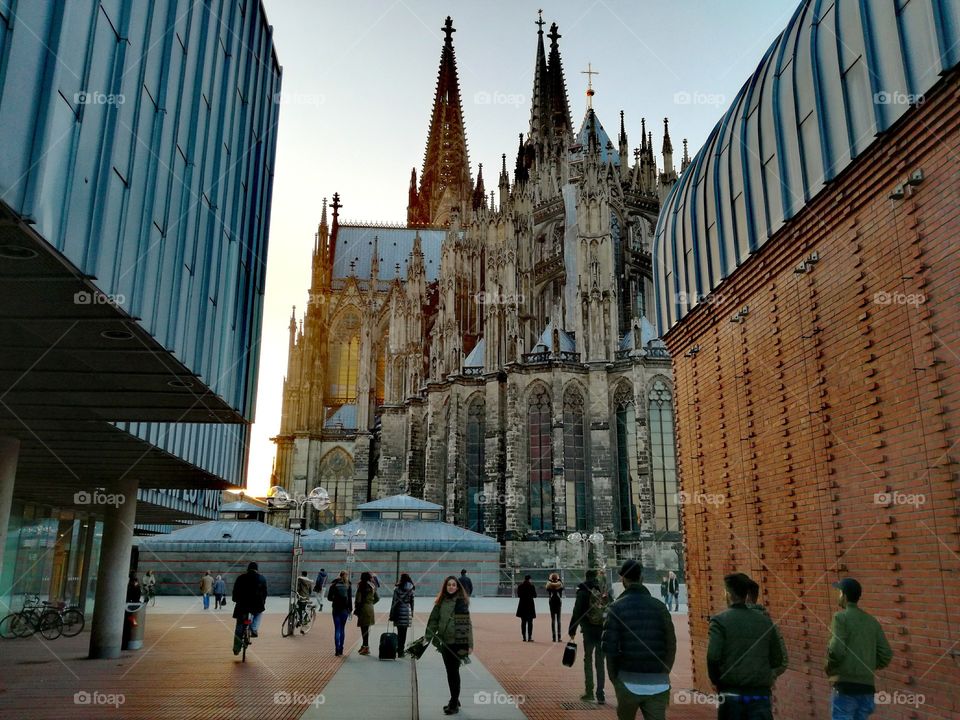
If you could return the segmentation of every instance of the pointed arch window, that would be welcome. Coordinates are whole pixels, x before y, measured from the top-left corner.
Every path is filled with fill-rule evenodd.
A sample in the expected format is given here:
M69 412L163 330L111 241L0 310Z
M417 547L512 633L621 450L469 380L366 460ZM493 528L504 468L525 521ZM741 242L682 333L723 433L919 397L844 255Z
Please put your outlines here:
M664 380L657 379L652 386L649 396L649 423L651 458L651 475L653 491L655 528L658 531L671 532L680 532L680 520L678 502L678 488L676 468L674 419L671 390Z
M639 506L639 489L637 464L636 419L632 388L625 384L619 387L615 398L616 416L617 476L620 517L618 526L622 532L639 532L639 520L637 510Z
M351 308L343 313L336 321L329 336L328 353L327 386L326 391L327 401L332 407L357 401L357 385L359 366L359 352L361 320L358 312Z
M529 398L527 421L528 429L529 478L529 513L530 529L536 531L553 530L552 504L553 500L552 483L552 470L553 462L551 432L551 423L552 407L549 395L545 387L539 386Z
M352 487L354 471L354 461L344 450L338 448L331 451L321 460L319 471L319 477L323 479L323 485L327 489L331 499L331 505L329 509L333 514L334 524L340 524L348 520L348 498L352 498Z
M482 397L478 397L468 405L467 417L465 457L466 458L467 528L479 533L484 532L483 506L481 501L485 476L485 404Z
M566 496L566 522L568 530L588 531L586 463L584 435L584 399L578 388L569 388L564 396L563 417L564 428L563 432L564 442L563 460Z

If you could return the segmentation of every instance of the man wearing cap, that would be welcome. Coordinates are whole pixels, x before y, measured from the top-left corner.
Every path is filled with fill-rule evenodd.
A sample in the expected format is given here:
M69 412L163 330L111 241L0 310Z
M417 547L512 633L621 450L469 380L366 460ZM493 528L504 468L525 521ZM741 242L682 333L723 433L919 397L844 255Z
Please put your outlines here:
M642 582L642 565L636 560L627 560L618 571L625 590L609 608L602 635L602 649L607 661L608 675L613 683L617 699L617 720L634 720L639 709L644 720L665 720L670 690L669 677L676 655L676 635L670 613L663 603L652 597Z
M865 720L874 711L874 672L889 665L892 659L892 650L878 621L857 606L863 591L860 583L852 578L845 578L831 585L841 591L838 600L841 609L833 617L825 667L825 672L834 688L832 699L832 720Z
M725 593L728 609L710 618L707 662L709 678L722 698L718 706L718 720L772 720L771 691L775 671L784 662L774 625L768 616L747 607L745 602L749 588L748 580L741 572L724 576Z

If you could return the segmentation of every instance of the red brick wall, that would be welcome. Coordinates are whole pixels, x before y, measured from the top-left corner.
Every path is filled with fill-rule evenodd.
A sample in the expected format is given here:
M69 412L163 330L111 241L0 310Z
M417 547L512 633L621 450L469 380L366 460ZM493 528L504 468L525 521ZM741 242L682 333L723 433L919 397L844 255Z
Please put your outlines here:
M960 718L960 518L957 465L960 452L960 85L956 75L942 81L934 92L717 289L715 302L699 307L665 337L674 359L680 471L683 491L695 680L701 690L709 689L705 660L708 615L723 609L723 574L736 570L750 573L761 584L762 598L785 634L791 668L777 683L775 697L777 718L829 718L829 687L822 669L836 594L829 584L845 574L859 578L865 589L862 607L879 618L894 650L893 664L879 675L878 688L900 703L878 706L879 718ZM900 200L890 199L891 190L918 169L925 177ZM815 250L821 259L805 274L793 269ZM750 310L739 324L729 320L745 304ZM918 708L908 704L908 693L923 696ZM900 493L891 504L876 494ZM684 356L697 343L700 351Z

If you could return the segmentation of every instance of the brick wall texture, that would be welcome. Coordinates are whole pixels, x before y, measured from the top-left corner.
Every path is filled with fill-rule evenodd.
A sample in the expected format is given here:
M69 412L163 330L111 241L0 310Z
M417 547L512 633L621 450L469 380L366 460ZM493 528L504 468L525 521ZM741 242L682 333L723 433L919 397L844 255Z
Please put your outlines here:
M957 463L960 451L960 83L954 73L785 226L665 338L674 360L676 407L695 681L700 690L709 690L705 659L709 615L723 609L723 574L746 571L761 583L762 599L783 631L790 656L789 670L775 685L777 718L829 718L829 686L822 668L837 596L829 583L850 574L865 587L861 606L879 619L894 650L894 662L878 676L879 718L960 718L960 491ZM918 169L924 179L895 200L890 193ZM814 251L820 259L805 272L794 271ZM730 318L745 305L750 310L740 323Z

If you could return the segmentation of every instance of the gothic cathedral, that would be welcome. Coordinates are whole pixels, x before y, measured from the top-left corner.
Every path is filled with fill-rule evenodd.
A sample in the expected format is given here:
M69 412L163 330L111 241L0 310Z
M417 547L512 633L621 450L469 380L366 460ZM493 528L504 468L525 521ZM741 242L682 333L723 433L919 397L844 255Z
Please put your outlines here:
M570 532L603 533L606 558L641 557L650 568L677 567L681 527L675 451L673 395L669 356L653 330L651 247L659 207L677 180L666 119L660 169L655 161L652 136L643 121L639 147L630 152L622 111L616 146L592 108L593 86L587 91L587 111L577 131L572 122L555 23L546 35L539 19L529 131L521 135L511 178L504 154L496 189L487 193L481 164L474 182L469 163L451 20L448 16L424 161L419 178L411 171L406 225L341 223L341 198L324 205L314 243L309 301L303 319L291 316L288 363L273 482L296 494L323 485L334 499L331 516L310 519L313 526L344 522L365 501L404 492L443 505L447 521L496 537L504 547L504 562L528 567L579 560L582 548L566 540Z

